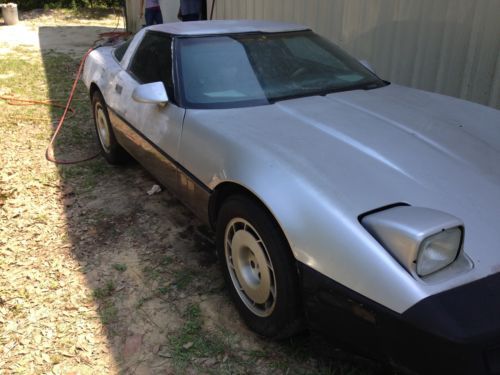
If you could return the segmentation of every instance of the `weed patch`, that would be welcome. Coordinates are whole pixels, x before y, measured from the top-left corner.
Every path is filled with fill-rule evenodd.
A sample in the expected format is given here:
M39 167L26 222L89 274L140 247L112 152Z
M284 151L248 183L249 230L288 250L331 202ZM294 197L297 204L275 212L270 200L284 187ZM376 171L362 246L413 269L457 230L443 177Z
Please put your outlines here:
M125 272L127 269L127 265L123 264L120 264L117 263L113 264L113 269L114 269L120 272Z
M102 323L106 325L111 324L117 321L118 313L118 309L112 302L108 301L104 305L100 310L100 315Z
M172 284L174 286L180 291L184 290L190 285L194 278L194 273L190 270L185 269L183 270L177 271L174 276L174 280Z
M100 300L111 297L113 294L116 288L114 282L110 280L106 282L105 286L97 288L93 291L93 295L95 299Z
M214 358L221 357L226 351L226 346L223 340L215 333L208 333L202 327L203 322L199 305L191 304L186 309L183 315L185 321L184 325L178 334L170 338L170 348L175 366L180 370L184 370L188 364L193 363L194 358Z

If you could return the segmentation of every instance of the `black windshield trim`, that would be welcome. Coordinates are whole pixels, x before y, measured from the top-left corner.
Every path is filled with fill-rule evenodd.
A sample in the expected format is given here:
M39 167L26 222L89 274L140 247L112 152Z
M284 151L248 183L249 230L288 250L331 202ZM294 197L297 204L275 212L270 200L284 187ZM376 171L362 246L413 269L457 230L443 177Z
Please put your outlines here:
M363 66L374 77L371 81L359 83L334 89L310 91L293 95L261 99L221 102L202 103L190 102L186 97L182 83L182 73L180 53L180 41L187 39L198 39L210 37L229 37L237 41L239 37L244 37L262 35L295 35L314 33L311 29L300 30L279 32L255 32L233 33L224 33L200 35L191 36L187 35L175 35L175 48L177 52L175 55L176 75L178 84L177 87L180 95L179 97L181 106L188 109L225 109L269 105L277 102L307 97L324 96L331 94L350 91L361 90L369 90L384 87L391 83L382 79L372 71ZM366 87L374 84L378 84L373 87Z

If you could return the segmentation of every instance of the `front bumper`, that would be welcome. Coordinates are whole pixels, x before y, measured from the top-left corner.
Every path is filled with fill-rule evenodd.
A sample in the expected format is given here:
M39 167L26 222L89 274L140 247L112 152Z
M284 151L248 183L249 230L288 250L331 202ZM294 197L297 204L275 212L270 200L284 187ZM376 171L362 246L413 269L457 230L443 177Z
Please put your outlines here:
M428 374L500 375L500 273L488 277L429 297L421 301L402 314L396 313L339 284L306 266L301 264L303 299L310 328L323 333L342 345L367 355L389 363L396 367L409 373Z

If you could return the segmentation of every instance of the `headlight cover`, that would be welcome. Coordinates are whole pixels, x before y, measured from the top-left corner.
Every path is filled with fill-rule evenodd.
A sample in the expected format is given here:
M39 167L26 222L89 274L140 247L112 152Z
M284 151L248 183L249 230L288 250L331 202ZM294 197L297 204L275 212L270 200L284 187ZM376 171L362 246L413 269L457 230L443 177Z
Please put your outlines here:
M425 277L445 268L454 262L462 252L464 232L464 226L462 221L456 217L440 211L427 208L408 206L394 206L390 208L363 216L359 220L365 228L395 259L415 277Z
M416 267L417 274L420 276L425 276L436 272L452 263L457 257L461 248L463 233L461 227L457 227L448 229L427 238L423 241L420 247L417 258Z

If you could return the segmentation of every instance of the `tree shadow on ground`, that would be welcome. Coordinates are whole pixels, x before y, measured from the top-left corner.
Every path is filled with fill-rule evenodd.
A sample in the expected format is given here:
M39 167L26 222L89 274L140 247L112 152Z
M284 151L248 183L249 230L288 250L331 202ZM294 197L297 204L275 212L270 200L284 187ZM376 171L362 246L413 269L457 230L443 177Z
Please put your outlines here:
M271 342L257 337L244 326L225 292L223 279L214 253L213 234L167 191L151 195L147 193L157 182L137 164L132 162L122 167L109 166L100 156L90 162L58 167L61 193L65 208L67 237L71 245L72 256L78 261L100 318L105 338L117 370L126 373L182 373L186 371L209 373L288 373L371 374L380 373L380 366L332 347L316 336L303 335L284 342ZM40 42L50 98L60 100L67 97L78 65L77 54L83 54L95 34L110 30L97 27L81 26L77 27L40 27ZM78 159L98 152L87 90L80 84L77 89L73 106L77 112L67 123L54 149L55 158ZM52 113L53 123L57 122L62 112L54 107Z

